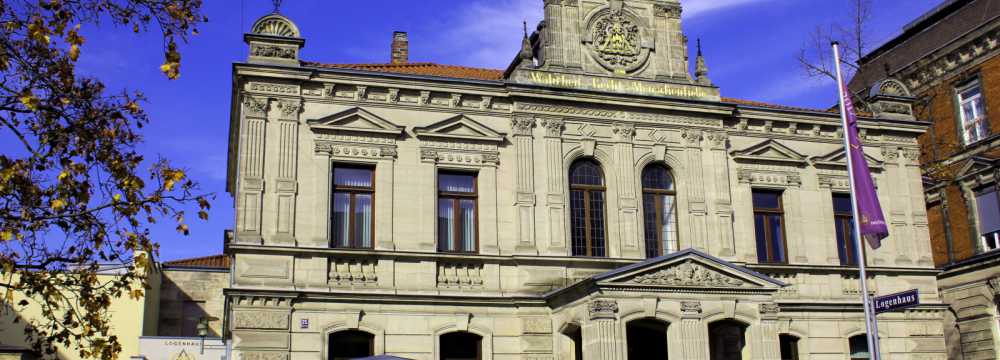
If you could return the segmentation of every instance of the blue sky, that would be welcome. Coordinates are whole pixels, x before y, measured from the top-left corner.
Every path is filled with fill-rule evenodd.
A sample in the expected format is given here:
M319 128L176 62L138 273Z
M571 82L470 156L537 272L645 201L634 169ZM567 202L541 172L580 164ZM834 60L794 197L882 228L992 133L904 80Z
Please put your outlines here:
M221 253L223 230L233 227L232 199L225 191L226 148L231 94L231 63L245 59L246 49L241 36L257 18L272 11L270 0L207 0L204 10L210 21L201 27L201 34L182 47L183 60L181 79L168 82L157 69L162 60L162 43L156 34L136 34L106 25L83 28L88 41L81 56L81 72L102 77L111 89L141 89L151 100L146 106L153 120L151 126L144 129L146 140L143 150L149 159L162 155L188 170L202 185L203 191L217 194L209 221L190 220L191 236L183 237L166 224L153 229L154 240L161 243L161 259L167 260ZM285 0L281 12L297 23L307 41L302 57L306 60L337 63L387 62L392 31L410 32L411 60L503 69L519 49L522 19L534 24L541 19L542 0L437 0L399 1ZM835 102L832 82L807 78L795 59L815 28L847 21L848 0L684 0L684 30L691 40L701 38L712 78L724 96L808 107L827 107ZM875 8L870 37L873 44L879 44L901 31L901 27L937 4L942 0L874 0Z

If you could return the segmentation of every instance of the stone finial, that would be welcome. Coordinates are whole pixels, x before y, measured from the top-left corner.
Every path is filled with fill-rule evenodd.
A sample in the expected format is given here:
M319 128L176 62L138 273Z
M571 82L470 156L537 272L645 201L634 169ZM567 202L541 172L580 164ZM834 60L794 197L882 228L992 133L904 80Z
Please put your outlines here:
M525 20L523 24L524 29L524 33L522 43L522 48L518 56L523 60L528 61L532 61L534 57L533 49L527 31L527 23Z
M697 41L697 46L696 69L695 68L696 82L702 85L712 85L712 83L708 76L709 71L707 66L702 52L701 43L700 38Z
M280 9L282 2L282 0L272 0L273 8L274 6L273 13L276 14L280 13Z

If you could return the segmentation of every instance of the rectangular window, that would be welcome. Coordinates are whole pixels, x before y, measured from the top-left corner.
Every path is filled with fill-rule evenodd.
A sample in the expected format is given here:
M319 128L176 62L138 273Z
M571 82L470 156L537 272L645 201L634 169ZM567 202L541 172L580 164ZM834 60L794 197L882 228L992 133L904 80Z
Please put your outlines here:
M857 258L858 250L854 239L853 212L852 200L849 194L833 194L834 222L840 264L844 266L858 266Z
M992 251L1000 248L1000 206L995 188L991 187L977 192L976 199L980 237L983 243L983 251Z
M336 248L347 248L368 249L373 248L374 223L373 218L374 176L374 170L370 168L351 166L335 166L333 172L332 213L331 225L332 233L332 246Z
M444 252L459 252L472 253L478 251L478 232L477 181L475 173L443 172L438 174L438 250Z
M982 95L981 86L977 80L957 90L960 117L964 144L969 145L986 138L989 134L989 125L985 115L985 103Z
M755 232L758 261L762 263L787 263L787 257L781 192L775 191L753 190L752 194L754 211Z

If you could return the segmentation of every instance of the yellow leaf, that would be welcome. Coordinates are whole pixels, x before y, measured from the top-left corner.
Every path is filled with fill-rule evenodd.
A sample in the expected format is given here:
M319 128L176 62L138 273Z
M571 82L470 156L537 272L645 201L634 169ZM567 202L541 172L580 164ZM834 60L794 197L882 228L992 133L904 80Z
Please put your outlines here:
M79 57L80 52L80 48L78 44L73 44L70 49L69 54L70 59L74 61L76 61Z
M116 194L113 196L113 200L116 202L120 201L122 196L120 195L122 194Z
M70 175L68 171L64 170L58 175L58 179L61 180L62 180Z
M29 92L23 94L19 99L21 103L25 105L28 109L34 111L38 109L39 103L39 99Z
M66 203L63 199L53 199L51 203L51 207L52 209L57 211L65 207Z
M13 233L9 230L3 230L5 231L0 231L0 240L7 241L11 240L13 237Z

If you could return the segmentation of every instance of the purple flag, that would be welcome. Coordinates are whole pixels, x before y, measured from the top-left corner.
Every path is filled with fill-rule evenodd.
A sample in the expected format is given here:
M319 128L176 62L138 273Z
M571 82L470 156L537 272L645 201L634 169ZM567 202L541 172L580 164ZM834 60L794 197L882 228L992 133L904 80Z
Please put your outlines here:
M841 95L846 115L847 127L845 131L849 144L849 153L852 163L852 171L854 183L853 194L856 200L857 214L860 218L860 234L870 245L874 249L878 249L881 245L881 240L888 236L888 228L876 192L865 155L858 134L858 121L851 97L845 85L840 83Z

